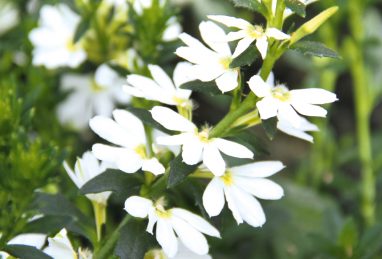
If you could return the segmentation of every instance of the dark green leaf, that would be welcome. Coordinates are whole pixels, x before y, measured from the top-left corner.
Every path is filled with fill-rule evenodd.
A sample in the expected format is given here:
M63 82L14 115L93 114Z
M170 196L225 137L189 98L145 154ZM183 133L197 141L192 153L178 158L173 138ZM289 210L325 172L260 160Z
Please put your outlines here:
M354 258L359 258L366 259L373 258L382 248L382 225L379 224L374 226L367 230L361 238L358 246L356 249Z
M249 9L253 11L256 11L260 13L265 14L266 13L266 9L265 6L260 3L260 1L256 0L231 0L234 4L237 7L241 7Z
M78 25L73 39L73 43L77 43L85 34L89 28L90 26L90 20L92 20L88 17L84 17Z
M112 191L118 200L123 201L128 197L135 194L138 194L141 183L139 179L132 175L116 170L109 170L97 176L86 183L80 190L81 193L84 194L98 193L106 191Z
M51 259L53 258L49 256L36 248L31 246L21 245L7 245L3 250L13 256L17 258L24 259Z
M230 68L235 68L248 65L248 66L252 64L258 57L259 59L259 54L258 50L254 47L250 46L241 54L233 60L230 64Z
M29 233L36 233L51 234L59 232L61 229L73 223L73 218L69 216L63 216L53 215L55 216L49 215L51 216L45 216L29 222L28 223L24 229L24 232Z
M180 153L176 158L171 161L169 175L167 184L168 188L174 187L175 186L183 181L186 177L197 169L198 165L199 164L193 165L188 165L182 162L183 160L182 156Z
M306 13L305 11L306 7L304 3L303 3L299 0L285 0L285 5L295 13L302 17L305 17Z
M155 246L156 243L154 237L146 231L146 225L144 221L140 221L132 219L120 230L120 237L115 250L115 254L122 259L142 259L147 251Z
M265 143L255 135L256 134L249 130L247 130L236 134L232 137L229 138L232 139L232 140L245 146L251 150L255 155L256 158L259 158L260 156L269 155L269 153L265 147Z
M149 110L139 108L129 107L126 110L130 112L140 119L143 123L149 126L157 129L165 133L171 134L172 132L165 128L160 124L153 119L151 114Z
M262 125L266 133L266 134L271 141L274 137L277 131L277 123L278 121L276 117L274 117L266 120L262 120Z
M302 53L302 54L307 55L322 57L326 57L338 59L342 58L338 55L338 53L333 50L328 48L323 44L319 42L309 41L299 41L291 46L291 49L295 50Z
M216 95L220 95L222 94L220 90L218 88L215 82L203 82L199 80L195 80L195 81L188 82L180 86L181 89L188 89L197 92L206 93L213 96Z

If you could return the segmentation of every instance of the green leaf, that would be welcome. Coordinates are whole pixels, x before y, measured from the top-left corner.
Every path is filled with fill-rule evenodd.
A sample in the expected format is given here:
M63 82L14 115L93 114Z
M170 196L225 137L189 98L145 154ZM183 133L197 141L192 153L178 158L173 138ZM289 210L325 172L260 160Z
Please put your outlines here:
M121 258L126 259L140 259L144 258L145 253L151 248L155 246L156 242L155 243L155 238L146 231L146 222L132 219L120 230L120 237L115 250L115 254Z
M338 53L333 50L326 47L323 43L311 41L299 41L291 46L291 49L300 52L305 55L308 55L322 57L326 57L338 59L342 58L338 55Z
M211 81L212 82L203 82L199 80L195 80L195 81L188 82L180 86L181 89L186 89L194 91L208 94L212 96L216 95L220 95L222 94L220 90L218 88L215 82Z
M157 129L163 132L168 134L172 134L172 131L169 130L163 127L163 126L153 119L151 114L150 111L149 111L145 109L132 107L129 107L125 109L130 112L140 119L143 123L149 126Z
M180 183L190 174L196 170L199 164L193 165L188 165L182 162L183 160L182 156L180 153L176 158L171 161L170 165L169 178L168 176L167 187L169 188L173 187Z
M17 258L24 259L51 259L53 258L49 256L36 248L31 246L21 245L8 245L3 248L4 251L13 256Z
M257 49L257 48L250 46L241 54L233 60L230 64L230 68L235 68L243 66L248 66L252 64L258 57L259 59L259 53Z
M73 43L76 43L83 37L90 27L90 21L91 21L90 17L84 17L78 25L75 32L73 39Z
M263 5L257 0L231 0L234 4L237 7L241 7L249 9L253 11L256 11L260 13L265 14L266 13L266 9L264 5Z
M142 183L136 176L132 175L116 170L109 170L92 179L85 184L80 190L81 193L84 194L98 193L108 191L112 191L118 201L124 201L128 197L139 193L140 186Z
M41 233L50 235L51 234L59 232L61 229L73 223L73 218L69 216L48 215L29 222L23 230L26 233Z
M255 136L255 135L252 131L248 130L246 130L234 135L233 137L230 137L230 139L245 146L251 150L255 155L256 158L259 158L260 156L271 155L265 147L266 146L264 142L262 140Z
M290 9L295 13L302 17L305 17L306 15L306 10L305 12L306 6L306 5L299 0L285 0L285 3L286 7Z
M278 121L276 117L274 117L266 120L262 120L262 124L261 124L266 133L266 134L271 141L274 137L277 131L277 123Z
M382 224L378 224L374 226L365 231L360 240L358 247L356 248L355 255L353 258L357 258L366 259L373 258L382 248Z
M339 244L343 247L345 251L348 250L352 251L355 246L358 242L358 230L356 225L353 219L349 217L345 222L339 235L338 240Z

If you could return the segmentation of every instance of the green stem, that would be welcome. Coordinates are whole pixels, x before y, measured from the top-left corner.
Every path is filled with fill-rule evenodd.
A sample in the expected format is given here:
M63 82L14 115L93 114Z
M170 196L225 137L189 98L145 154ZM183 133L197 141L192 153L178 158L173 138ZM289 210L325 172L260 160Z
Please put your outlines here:
M106 240L105 244L97 251L96 250L93 256L93 259L101 259L108 258L112 253L112 251L116 244L118 240L120 235L120 231L127 223L130 219L131 218L128 214L111 234Z
M233 96L230 108L230 111L235 110L236 110L239 105L240 105L242 92L243 87L242 76L241 72L239 72L238 79L238 86L233 92Z
M92 202L94 212L96 227L97 237L97 239L98 243L101 239L102 235L102 227L104 223L105 225L106 219L106 204L104 204L96 202Z

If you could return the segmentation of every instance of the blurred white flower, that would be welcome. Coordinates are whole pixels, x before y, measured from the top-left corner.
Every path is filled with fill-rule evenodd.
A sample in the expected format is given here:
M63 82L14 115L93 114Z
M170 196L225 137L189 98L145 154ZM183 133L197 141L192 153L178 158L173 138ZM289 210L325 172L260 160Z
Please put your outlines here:
M183 244L179 238L177 239L178 243L178 251L174 257L171 258L176 259L212 259L212 258L209 254L203 255L201 255L197 254L190 250ZM147 253L146 254L144 258L159 259L168 259L169 257L165 254L163 250L159 249L154 249L152 250L151 250Z
M261 100L256 103L256 105L259 111L261 119L265 120L277 116L279 121L287 122L295 128L299 128L303 123L302 117L297 112L303 115L308 116L326 117L327 111L317 104L323 104L335 102L337 98L335 94L323 89L315 88L306 89L290 90L284 85L280 84L275 86L269 82L265 82L260 76L255 75L248 82L250 88Z
M66 91L73 91L65 101L58 106L57 115L61 123L69 125L77 129L85 129L87 126L90 119L95 115L110 116L115 107L115 103L126 103L129 101L129 97L123 92L122 87L124 83L124 79L108 66L104 64L97 69L94 76L69 74L63 76L61 82L61 90Z
M62 229L57 235L52 238L48 238L49 245L43 250L44 252L50 256L55 259L92 259L92 253L88 250L83 250L79 247L78 254L74 250L70 241L68 238L66 229Z
M238 28L240 31L231 32L226 36L227 41L234 41L239 40L237 46L233 55L233 59L241 54L256 40L256 46L260 53L263 59L265 59L267 53L269 42L268 44L269 38L273 38L279 40L285 40L290 38L290 36L275 28L268 28L264 29L262 26L254 25L250 23L243 19L228 16L220 15L209 15L208 18L223 24L229 27Z
M163 69L156 65L149 65L148 67L152 75L153 79L138 75L129 75L127 78L127 85L123 86L125 92L136 97L144 98L150 100L158 101L165 104L180 106L188 106L191 93L191 90L187 90L178 88L184 83L195 79L190 75L192 64L185 62L180 62L175 68L173 75L173 82L170 78L163 70Z
M238 224L245 222L254 227L262 226L266 220L262 207L255 197L262 199L275 200L280 199L284 193L282 188L274 182L264 178L272 175L284 168L283 163L276 161L270 161L266 162L256 162L228 169L223 176L213 178L206 188L203 195L203 204L207 212L211 217L219 215L223 208L227 199L228 207L232 212L234 217Z
M15 237L8 242L7 245L25 245L34 247L38 249L41 249L45 243L47 236L44 234L30 233L26 233L28 234L21 234ZM8 258L9 256L7 253L0 251L0 258ZM0 232L0 236L1 238L1 234Z
M133 7L137 14L141 15L142 14L144 9L147 9L151 7L153 3L153 0L129 0L133 2ZM165 0L159 0L159 6L162 7L164 6L165 2Z
M221 238L220 237L219 231L204 219L201 217L186 210L179 208L173 208L166 211L161 199L154 204L151 200L138 196L131 196L125 202L125 210L131 215L135 217L144 218L148 217L148 225L146 230L150 233L153 234L154 225L156 224L156 238L167 256L172 258L176 256L178 249L178 241L176 235L185 246L193 252L199 255L205 255L208 253L209 247L206 239L202 233L212 236Z
M188 47L180 47L176 50L176 54L194 64L193 68L195 77L204 82L215 80L218 87L222 92L227 92L235 89L238 85L238 76L239 72L238 69L232 69L229 67L233 58L228 43L224 41L226 39L226 35L223 30L219 26L209 20L208 22L202 22L199 26L200 33L204 41L211 49L208 48L199 41L186 33L182 33L179 37Z
M42 7L40 14L39 27L32 30L29 35L30 40L34 46L33 55L33 65L43 65L49 69L53 69L65 66L72 68L78 67L87 57L86 53L82 47L80 42L73 43L75 32L80 21L80 17L64 4L59 4L55 6L47 5Z
M166 170L156 157L149 157L146 148L146 139L144 127L141 121L134 115L124 110L113 110L113 116L115 121L109 118L101 116L97 116L91 119L89 124L91 129L102 138L112 143L122 147L117 147L101 144L97 144L93 145L92 150L95 156L99 159L115 165L119 169L127 173L134 173L140 169L151 172L156 175L163 174Z
M19 12L14 4L10 1L8 1L0 0L0 35L4 34L19 23Z
M204 164L214 175L219 176L223 175L226 169L226 164L222 157L221 152L233 157L244 158L253 158L253 153L249 149L242 145L237 143L220 138L209 138L209 129L206 128L201 131L190 121L179 114L168 108L156 106L151 110L152 118L169 130L182 132L180 134L171 136L158 137L156 141L158 144L171 146L177 146L182 145L182 156L183 160L186 164L193 165L203 161Z
M102 173L106 170L105 164L100 164L100 163L91 152L85 152L82 157L83 158L78 158L75 164L74 171L70 168L66 161L63 164L64 167L69 176L74 183L79 189L85 184L92 179ZM106 205L108 199L112 192L105 192L94 194L87 194L86 197L95 202Z

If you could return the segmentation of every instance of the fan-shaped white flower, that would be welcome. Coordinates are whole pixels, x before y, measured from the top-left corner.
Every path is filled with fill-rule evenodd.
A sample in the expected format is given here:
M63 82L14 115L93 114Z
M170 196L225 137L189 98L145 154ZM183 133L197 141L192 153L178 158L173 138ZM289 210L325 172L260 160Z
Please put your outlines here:
M188 47L180 47L176 50L176 54L194 64L194 74L196 78L204 82L215 80L218 87L223 93L235 89L238 85L238 69L232 69L229 67L233 58L228 43L224 41L226 39L226 35L220 27L211 21L200 23L199 28L202 37L204 41L211 49L208 48L199 41L186 33L182 33L179 37Z
M253 158L253 153L249 149L242 145L231 141L220 138L209 138L209 129L207 128L200 131L198 129L192 122L172 110L168 108L156 106L151 110L152 116L155 120L169 130L182 132L177 135L157 138L157 143L162 145L175 146L182 145L182 156L183 160L186 164L193 165L203 161L204 165L213 173L217 176L220 176L224 174L226 167L225 161L224 161L220 152L222 152L230 156L241 158Z
M48 238L49 245L43 250L44 252L50 256L55 259L92 259L92 253L88 250L83 250L79 247L78 254L74 250L70 241L68 238L66 229L62 229L56 236L52 238Z
M67 99L58 106L57 115L61 123L69 125L77 129L82 129L86 128L90 119L95 115L110 116L115 107L115 103L127 103L129 100L129 96L123 92L122 87L124 79L108 66L104 64L97 69L94 76L69 74L63 76L61 82L61 89L64 91L73 91Z
M54 69L59 67L66 66L73 68L78 67L87 57L86 53L82 47L80 42L74 44L73 41L76 29L80 21L80 17L64 4L59 4L55 6L47 5L42 7L40 14L39 27L32 30L28 37L36 49L33 50L33 65L43 65L50 69Z
M260 53L263 59L266 57L267 52L269 43L268 44L269 38L273 38L279 40L285 40L290 38L290 36L275 28L269 28L265 29L261 26L252 24L243 19L228 16L220 15L209 15L208 18L223 24L229 27L238 28L240 31L231 32L227 35L226 39L229 41L233 41L240 40L237 46L233 55L233 59L241 54L256 40L256 46Z
M202 233L216 237L220 237L219 231L209 223L201 217L186 210L179 208L165 209L162 200L160 200L155 203L148 199L137 196L131 196L125 202L125 210L131 215L135 217L144 218L148 217L149 222L146 230L150 233L153 234L154 225L156 224L156 239L168 257L173 257L177 254L178 248L178 241L176 235L184 245L193 252L199 255L206 255L209 249L207 241Z
M83 158L78 158L75 164L74 171L70 168L66 161L63 164L64 167L69 176L74 183L79 189L85 184L92 179L102 173L106 170L106 166L104 164L100 164L99 162L91 152L85 152L82 157ZM108 199L112 192L101 192L103 193L91 194L86 195L89 199L98 203L106 205Z
M165 104L180 106L189 106L190 104L189 99L192 92L189 90L178 88L184 83L195 79L191 76L191 64L186 62L180 62L175 68L173 75L173 82L169 77L158 65L149 65L148 67L152 75L153 79L138 75L129 75L127 78L127 85L123 86L125 92L134 96L137 97L158 101Z
M226 199L229 208L232 212L234 217L238 224L245 222L254 227L262 226L266 220L262 207L255 197L262 199L275 200L280 199L283 195L283 189L277 184L265 178L270 176L280 171L284 167L282 163L277 161L268 161L266 162L256 162L228 169L223 176L213 178L206 188L203 195L203 204L208 214L212 217L220 214L224 206Z
M133 173L142 168L142 170L151 172L156 175L163 174L165 169L161 163L155 158L150 158L147 153L146 148L146 139L144 127L141 121L134 115L124 110L113 110L113 116L115 121L109 118L101 116L97 116L91 119L89 124L91 129L102 138L112 143L122 147L117 147L101 144L97 144L93 145L92 151L98 159L114 164L119 169L127 173Z
M6 1L0 0L0 35L4 34L19 23L19 13L15 5L10 1Z
M248 83L250 88L261 100L256 103L256 105L259 111L261 119L265 120L277 116L279 120L287 122L297 129L303 122L300 115L297 114L297 112L303 115L310 116L325 117L328 112L317 104L322 104L331 103L337 100L336 95L324 89L313 88L307 89L289 90L286 86L281 84L273 86L272 84L264 82L264 80L259 76L255 74Z

